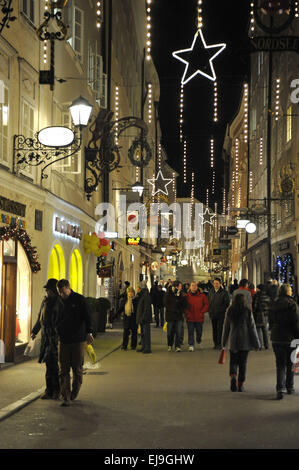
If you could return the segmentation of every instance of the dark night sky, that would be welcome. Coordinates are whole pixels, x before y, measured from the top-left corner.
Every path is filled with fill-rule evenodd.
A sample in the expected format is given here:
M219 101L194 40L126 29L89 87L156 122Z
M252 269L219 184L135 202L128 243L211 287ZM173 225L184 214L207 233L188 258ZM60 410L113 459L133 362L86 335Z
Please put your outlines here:
M203 0L203 33L207 44L227 43L227 47L213 62L219 86L219 123L213 123L213 82L198 75L184 86L184 133L188 143L188 183L184 186L182 176L178 182L178 197L190 197L191 171L195 170L195 197L204 202L207 185L211 177L210 162L210 138L214 136L215 140L216 193L213 200L210 195L210 202L222 202L223 173L222 148L226 126L233 119L239 108L242 87L249 74L249 59L247 43L247 37L249 22L250 0ZM173 51L191 47L196 28L197 10L197 0L155 0L152 4L152 54L160 79L161 88L160 109L160 118L162 130L162 143L167 153L169 164L183 176L183 151L179 139L179 106L180 82L186 66L171 55Z

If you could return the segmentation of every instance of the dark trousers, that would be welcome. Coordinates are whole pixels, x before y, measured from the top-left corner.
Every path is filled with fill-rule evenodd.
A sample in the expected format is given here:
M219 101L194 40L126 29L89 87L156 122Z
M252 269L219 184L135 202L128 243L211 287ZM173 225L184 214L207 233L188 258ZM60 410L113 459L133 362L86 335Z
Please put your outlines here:
M143 351L144 352L151 352L151 336L150 323L145 323L141 325L141 348Z
M230 376L234 375L238 375L238 382L240 383L244 383L246 378L246 372L247 362L249 351L242 351L234 352L230 351Z
M59 360L60 372L59 376L60 380L60 390L64 400L69 400L71 395L70 372L71 368L73 372L72 392L77 395L79 391L82 384L83 376L84 350L85 352L86 342L67 344L60 342L59 345Z
M168 346L172 347L175 341L175 346L176 348L180 348L181 344L182 326L182 320L173 320L167 322L167 334Z
M46 380L46 393L50 395L51 395L55 392L59 392L60 388L59 379L59 372L58 359L57 354L51 354L47 359L45 363L46 363L46 372L45 376Z
M220 316L222 317L214 318L212 320L213 340L215 348L216 347L221 347L222 335L224 320L224 316Z
M279 343L272 343L273 349L275 355L276 361L276 368L277 376L276 391L282 391L285 387L288 390L292 390L294 387L294 379L293 364L291 360L291 355L294 349L287 344Z
M203 327L203 323L201 322L188 322L187 320L188 336L188 342L189 346L194 346L194 331L196 331L196 341L199 345L201 343Z
M268 330L266 325L256 326L261 348L264 343L264 348L268 349L269 347Z
M126 349L128 345L130 333L131 333L131 349L135 349L137 345L137 325L135 319L130 316L124 315L124 320L123 324L124 328L123 335L123 343L122 348Z
M164 323L164 306L160 306L154 305L154 315L157 328L158 327L160 322L160 326L163 327Z

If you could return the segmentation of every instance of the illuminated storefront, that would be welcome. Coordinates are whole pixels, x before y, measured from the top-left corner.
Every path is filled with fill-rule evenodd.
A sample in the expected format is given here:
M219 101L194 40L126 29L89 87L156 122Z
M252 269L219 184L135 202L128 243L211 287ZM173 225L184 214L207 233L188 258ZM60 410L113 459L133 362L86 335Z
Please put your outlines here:
M80 253L78 249L75 249L72 254L71 256L70 269L70 285L73 291L78 293L81 294L83 293L83 269L82 258Z
M62 247L58 244L55 244L50 254L49 266L48 271L48 279L53 278L58 279L56 280L64 279L66 274L65 271L65 259Z

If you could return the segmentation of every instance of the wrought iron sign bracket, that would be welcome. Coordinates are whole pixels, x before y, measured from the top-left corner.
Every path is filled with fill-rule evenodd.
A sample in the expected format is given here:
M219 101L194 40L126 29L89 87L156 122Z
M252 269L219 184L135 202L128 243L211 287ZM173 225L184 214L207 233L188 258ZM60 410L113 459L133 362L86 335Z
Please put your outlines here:
M9 28L9 22L12 22L16 20L16 17L11 15L13 11L12 4L12 0L0 0L0 3L1 11L3 15L2 19L0 23L0 35L5 27Z

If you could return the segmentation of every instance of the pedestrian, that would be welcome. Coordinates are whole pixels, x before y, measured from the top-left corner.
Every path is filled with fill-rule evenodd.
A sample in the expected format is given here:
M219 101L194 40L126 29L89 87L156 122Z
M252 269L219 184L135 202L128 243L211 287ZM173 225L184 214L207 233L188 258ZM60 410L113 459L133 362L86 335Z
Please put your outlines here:
M250 290L249 292L248 284L248 280L246 279L242 279L239 284L239 288L235 290L234 291L232 297L232 301L234 301L236 295L241 294L245 296L245 301L247 306L251 311L252 309L252 296Z
M229 292L232 297L233 293L233 292L239 288L239 284L237 279L234 279L234 282L230 285Z
M168 290L165 295L165 308L166 312L167 332L168 351L171 352L174 342L176 352L181 352L181 341L183 316L184 306L184 297L182 292L179 288L180 281L174 281L171 286Z
M182 346L184 343L184 329L185 315L183 311L183 315L180 332L180 345ZM178 294L183 296L184 298L186 294L184 291L182 282L178 281Z
M299 338L299 319L298 306L292 298L292 287L288 284L282 284L279 290L278 297L275 301L270 303L269 312L269 328L271 332L271 337L272 345L276 360L276 377L277 375L276 385L277 399L283 399L283 391L286 387L288 395L295 393L294 386L294 374L291 356L294 350L291 346L292 340Z
M83 373L84 354L86 343L91 344L93 340L90 316L85 298L71 289L69 281L65 279L61 279L57 284L57 289L63 304L63 309L61 310L57 325L59 337L59 354L60 376L61 393L64 401L61 406L70 406L70 400L74 400L78 395L82 383ZM70 371L71 367L73 372L72 391L70 383Z
M261 348L262 350L262 345L264 345L264 349L269 349L268 330L267 326L270 298L265 291L265 287L262 283L257 286L257 293L253 300L253 313Z
M141 348L136 350L145 354L151 354L151 333L150 326L152 319L152 315L151 300L149 290L148 290L146 281L142 281L139 283L140 291L138 297L137 313L136 318L137 325L140 325L141 329Z
M259 349L260 345L253 316L251 311L246 304L246 299L243 294L237 294L234 298L232 305L228 308L225 319L222 342L222 348L225 348L227 343L229 342L230 357L230 365L229 372L231 380L231 391L234 392L238 391L243 393L244 389L244 383L246 379L246 370L249 351L253 348L255 349Z
M155 281L154 286L152 286L150 292L151 302L153 306L154 312L154 316L157 329L159 326L163 327L164 321L164 312L163 299L163 295L162 286L159 285L158 281Z
M183 293L186 294L187 294L190 288L190 284L189 282L185 282L183 286Z
M128 346L129 337L131 333L131 349L135 351L137 344L137 325L136 321L137 305L137 300L135 296L135 292L132 287L128 287L127 292L127 300L123 304L122 310L123 312L123 329L124 327L123 336L123 341L121 349L126 351Z
M203 328L204 318L204 314L208 311L209 307L209 303L206 295L198 291L198 288L196 282L191 282L190 286L190 290L185 299L185 312L187 324L188 332L188 348L190 352L194 351L194 329L196 332L196 340L201 350L201 343Z
M38 363L46 363L46 372L45 376L46 382L46 387L45 392L41 395L41 399L53 399L58 400L60 392L58 358L58 336L56 328L59 315L62 304L57 292L56 287L58 280L50 277L44 287L46 291L45 297L43 298L37 320L31 332L31 338L34 340L41 329L41 345Z
M275 279L272 280L269 280L267 284L266 291L269 296L271 301L277 300L279 291L278 281Z
M225 289L222 288L220 279L216 278L214 281L214 285L209 292L208 298L209 302L209 314L212 323L213 335L214 349L221 349L221 343L222 333L225 315L226 310L229 305L230 301L228 293Z

